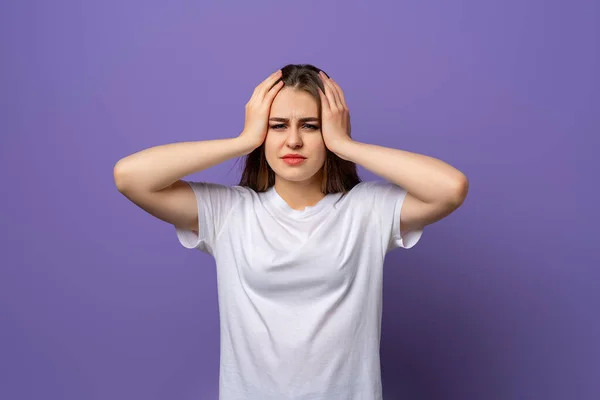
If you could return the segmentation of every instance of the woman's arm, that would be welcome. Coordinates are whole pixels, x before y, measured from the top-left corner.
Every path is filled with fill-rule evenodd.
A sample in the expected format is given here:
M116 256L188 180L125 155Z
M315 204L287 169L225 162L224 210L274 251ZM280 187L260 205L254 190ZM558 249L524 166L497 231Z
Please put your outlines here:
M405 188L412 195L423 202L431 203L461 204L466 196L468 187L468 180L463 173L450 165L438 159L428 156L402 150L349 140L339 143L332 151L342 158L358 164L387 180Z
M336 143L331 150L340 157L360 165L381 177L406 189L408 194L403 204L400 223L401 229L418 229L444 218L460 206L465 199L468 191L468 180L463 173L450 165L438 159L428 156L397 149L359 142L352 140L344 140Z
M232 158L247 155L262 144L267 134L269 112L273 99L282 86L282 82L272 85L281 75L281 71L277 70L256 87L252 96L246 105L246 116L244 129L238 137L233 138L202 141L173 143L149 148L125 157L116 163L113 173L115 183L119 191L131 201L150 214L176 226L197 231L202 221L198 221L198 206L195 195L191 187L181 180L186 176L209 168Z
M181 228L198 231L200 224L205 222L198 220L198 206L196 197L191 187L180 179L190 174L198 172L237 156L245 155L254 148L243 136L238 138L193 142L183 142L163 145L146 149L119 160L114 167L114 180L119 191L133 203L154 217Z
M462 172L442 161L428 156L401 150L357 142L351 139L349 111L342 90L334 80L321 73L326 92L320 91L322 107L322 136L327 147L341 158L358 164L391 182L402 187L408 192L402 206L400 221L401 230L418 229L444 218L461 205L466 197L468 190L468 180Z
M114 168L114 176L117 187L122 191L132 188L153 192L159 191L171 185L180 179L190 174L201 171L230 159L248 154L263 143L267 134L269 111L274 98L283 85L281 81L273 85L281 76L281 70L277 70L268 77L256 87L252 96L245 106L246 117L243 132L236 138L190 142L180 142L153 147L133 154L118 161Z
M243 135L235 138L190 142L173 143L149 148L133 154L119 160L114 167L114 177L117 188L122 192L130 190L154 192L159 191L171 185L183 177L209 168L235 157L244 156L256 147L243 137Z

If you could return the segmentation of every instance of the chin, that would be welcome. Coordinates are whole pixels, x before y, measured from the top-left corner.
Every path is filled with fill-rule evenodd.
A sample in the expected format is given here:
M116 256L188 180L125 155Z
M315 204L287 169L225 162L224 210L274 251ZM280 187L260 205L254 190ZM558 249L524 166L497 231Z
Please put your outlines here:
M314 173L308 173L304 171L280 171L274 170L275 174L281 178L287 181L294 182L304 182L310 179L314 176Z
M305 169L300 168L284 169L286 168L281 169L273 169L275 174L286 181L293 182L306 182L312 180L319 173L319 169L316 170L307 168Z
M267 160L267 162L277 176L287 181L294 182L305 182L315 177L322 168L325 160L318 167L314 165L315 159L307 160L302 166L289 166L281 159L278 158L274 160Z

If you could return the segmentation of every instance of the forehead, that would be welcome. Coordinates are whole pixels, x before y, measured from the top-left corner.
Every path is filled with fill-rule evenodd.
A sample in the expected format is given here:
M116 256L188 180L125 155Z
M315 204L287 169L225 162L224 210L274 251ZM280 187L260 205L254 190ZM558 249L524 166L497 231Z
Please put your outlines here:
M303 90L299 90L287 87L280 90L273 101L270 112L271 116L291 118L296 117L314 117L318 116L318 106L316 101L311 94Z

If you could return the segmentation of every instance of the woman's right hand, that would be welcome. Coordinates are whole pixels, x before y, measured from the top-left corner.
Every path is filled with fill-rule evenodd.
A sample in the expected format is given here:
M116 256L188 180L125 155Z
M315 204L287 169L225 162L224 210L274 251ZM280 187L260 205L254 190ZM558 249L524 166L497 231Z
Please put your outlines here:
M270 109L274 98L283 86L283 81L279 81L276 85L272 86L281 76L281 70L277 70L256 87L250 99L245 106L245 123L243 131L239 137L247 141L249 146L253 150L262 145L266 137L269 125L268 120L270 113Z

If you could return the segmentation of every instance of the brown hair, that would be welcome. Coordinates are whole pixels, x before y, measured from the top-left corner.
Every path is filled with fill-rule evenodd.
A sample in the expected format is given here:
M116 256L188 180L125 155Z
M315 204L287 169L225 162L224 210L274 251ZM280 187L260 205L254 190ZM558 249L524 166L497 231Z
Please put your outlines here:
M361 181L355 163L341 159L327 148L325 162L323 168L323 178L320 190L325 194L342 192L346 193ZM264 192L275 184L275 174L268 164L265 156L264 143L247 155L239 186L249 187L257 192ZM318 74L320 70L311 64L289 64L282 68L282 75L280 79L284 82L284 87L289 87L299 90L304 90L313 96L317 103L320 115L321 111L321 103L318 88L325 90L322 81Z

